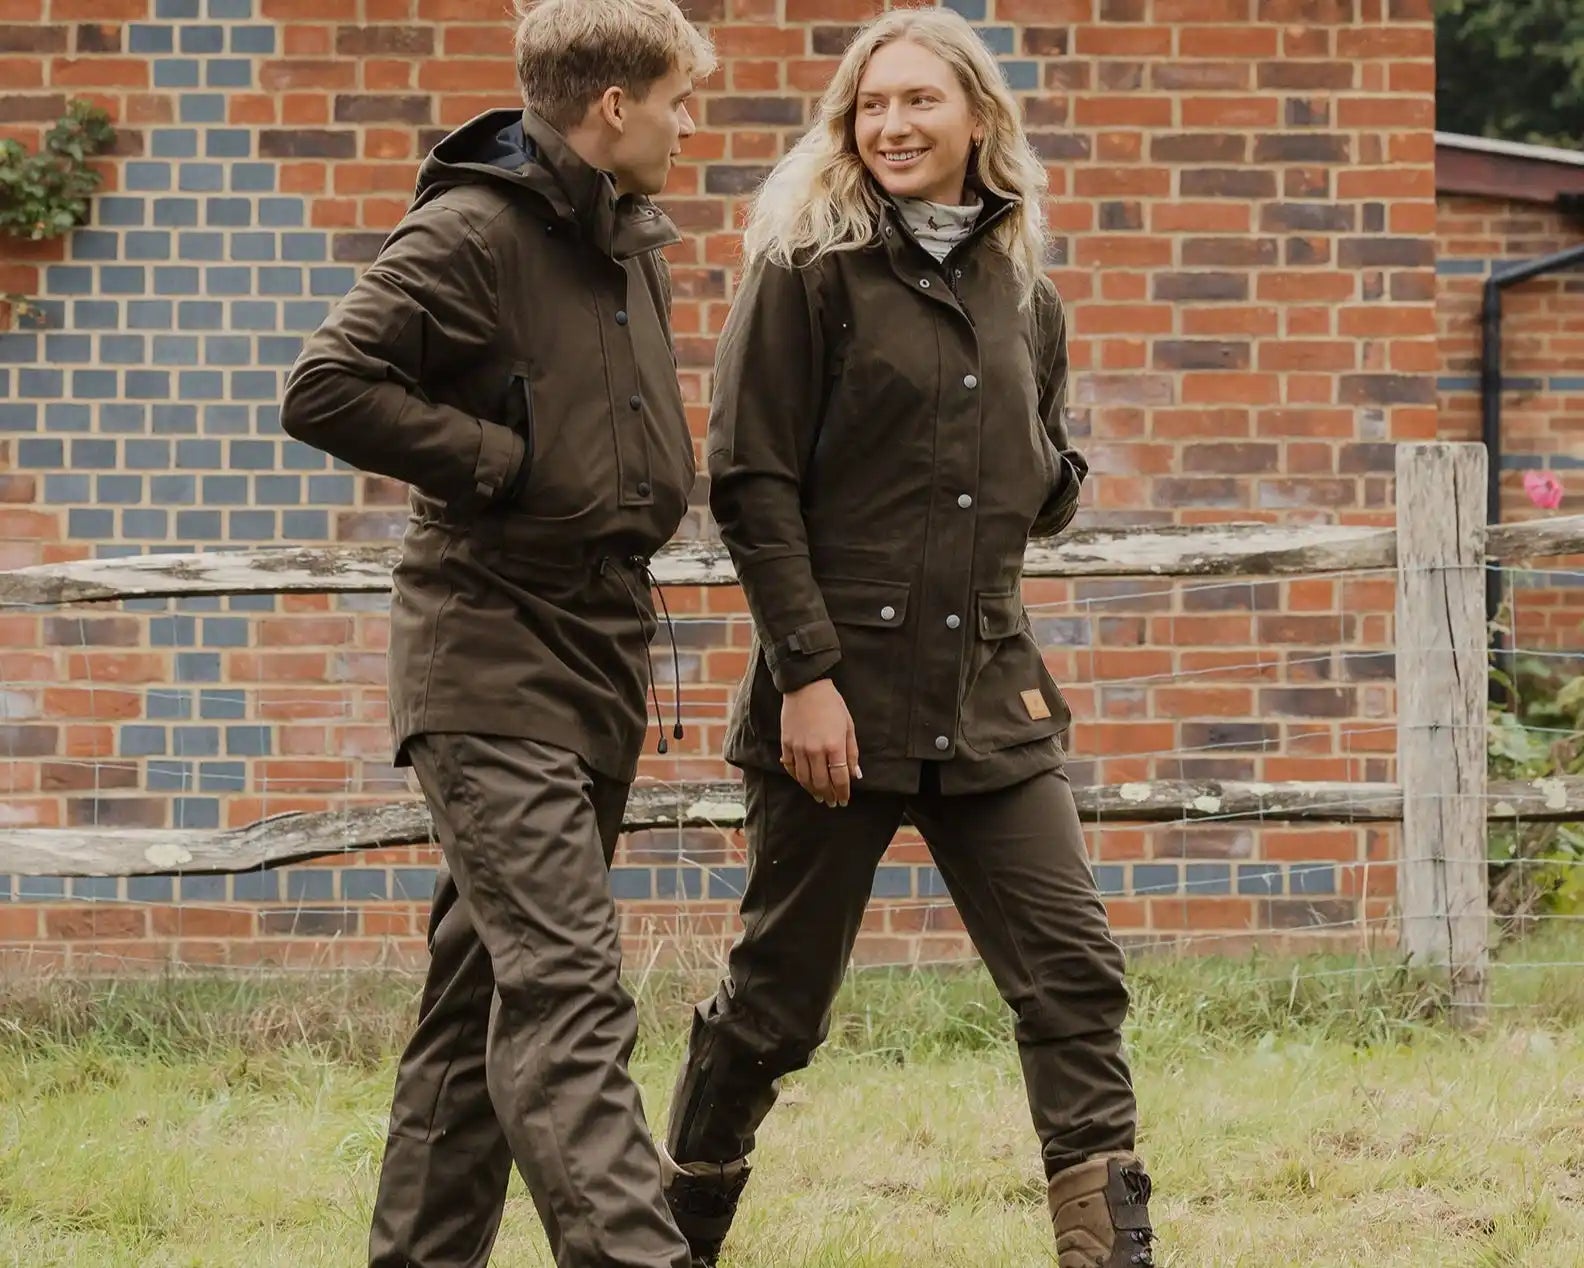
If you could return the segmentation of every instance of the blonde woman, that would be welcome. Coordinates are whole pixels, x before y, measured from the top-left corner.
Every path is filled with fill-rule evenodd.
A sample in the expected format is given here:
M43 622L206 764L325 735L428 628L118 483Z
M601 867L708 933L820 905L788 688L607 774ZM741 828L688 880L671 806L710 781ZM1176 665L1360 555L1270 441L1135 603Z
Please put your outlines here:
M1062 421L1068 365L1063 310L1044 273L1043 174L994 60L962 17L944 10L908 10L883 15L856 36L820 105L815 126L777 167L757 197L746 232L747 269L720 344L708 446L712 507L750 603L757 643L731 718L726 756L744 769L751 875L742 906L745 928L718 994L699 1007L668 1124L667 1197L698 1265L714 1265L746 1180L755 1133L776 1099L779 1077L806 1065L822 1038L882 854L905 818L920 829L982 957L1016 1016L1016 1036L1042 1154L1062 1268L1151 1265L1148 1177L1134 1151L1136 1105L1119 1033L1128 1007L1122 959L1092 878L1058 739L1070 715L1031 635L1019 588L1028 538L1060 532L1073 517L1086 468Z

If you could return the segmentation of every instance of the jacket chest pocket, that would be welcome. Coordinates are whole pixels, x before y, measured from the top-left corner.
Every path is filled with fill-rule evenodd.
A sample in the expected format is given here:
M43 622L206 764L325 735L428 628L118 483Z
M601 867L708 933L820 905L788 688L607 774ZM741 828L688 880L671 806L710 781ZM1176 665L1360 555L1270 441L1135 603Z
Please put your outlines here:
M976 637L962 712L961 734L966 744L977 752L987 753L1045 738L1062 732L1070 723L1071 712L1047 669L1034 638L1018 591L982 592L976 596Z
M836 629L842 655L832 677L853 718L860 753L878 755L900 753L905 746L896 733L897 700L907 686L908 646L905 635L911 586L906 582L829 578L819 583L829 617Z

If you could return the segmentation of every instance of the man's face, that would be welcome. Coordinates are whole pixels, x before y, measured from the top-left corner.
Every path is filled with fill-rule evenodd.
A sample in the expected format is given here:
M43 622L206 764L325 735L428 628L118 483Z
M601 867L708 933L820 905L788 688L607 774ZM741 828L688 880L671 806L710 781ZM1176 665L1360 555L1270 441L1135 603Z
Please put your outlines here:
M665 187L672 164L681 152L681 142L695 133L696 127L687 106L695 90L691 76L675 66L667 75L654 82L643 99L623 94L620 101L621 129L610 148L610 165L619 192L655 195Z

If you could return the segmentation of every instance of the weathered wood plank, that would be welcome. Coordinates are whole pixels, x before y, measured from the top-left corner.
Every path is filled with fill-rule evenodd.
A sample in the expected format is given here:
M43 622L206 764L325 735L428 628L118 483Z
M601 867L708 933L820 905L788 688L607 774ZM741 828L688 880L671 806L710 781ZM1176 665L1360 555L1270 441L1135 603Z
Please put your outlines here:
M1488 1000L1487 822L1470 808L1484 805L1487 780L1486 727L1487 674L1484 593L1486 452L1481 445L1466 443L1400 444L1396 457L1399 558L1396 623L1398 654L1399 767L1403 791L1403 855L1398 877L1403 944L1414 962L1447 967L1460 1021L1471 1023L1482 1015Z

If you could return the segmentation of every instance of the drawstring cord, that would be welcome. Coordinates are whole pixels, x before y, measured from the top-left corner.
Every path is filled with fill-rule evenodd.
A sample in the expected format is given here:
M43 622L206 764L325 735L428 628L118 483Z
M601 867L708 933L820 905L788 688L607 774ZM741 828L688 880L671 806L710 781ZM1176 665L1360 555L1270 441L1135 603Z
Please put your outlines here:
M680 678L679 656L674 627L663 588L655 577L648 560L641 555L632 555L626 561L641 573L659 597L673 657L672 665L675 701L673 737L680 742L685 737L681 721ZM657 752L664 756L669 750L655 680L654 666L650 645L646 639L644 647L649 679L649 688L659 734ZM620 569L614 573L627 593L636 613L642 618L643 611L636 594ZM602 572L610 561L606 559L602 564Z

